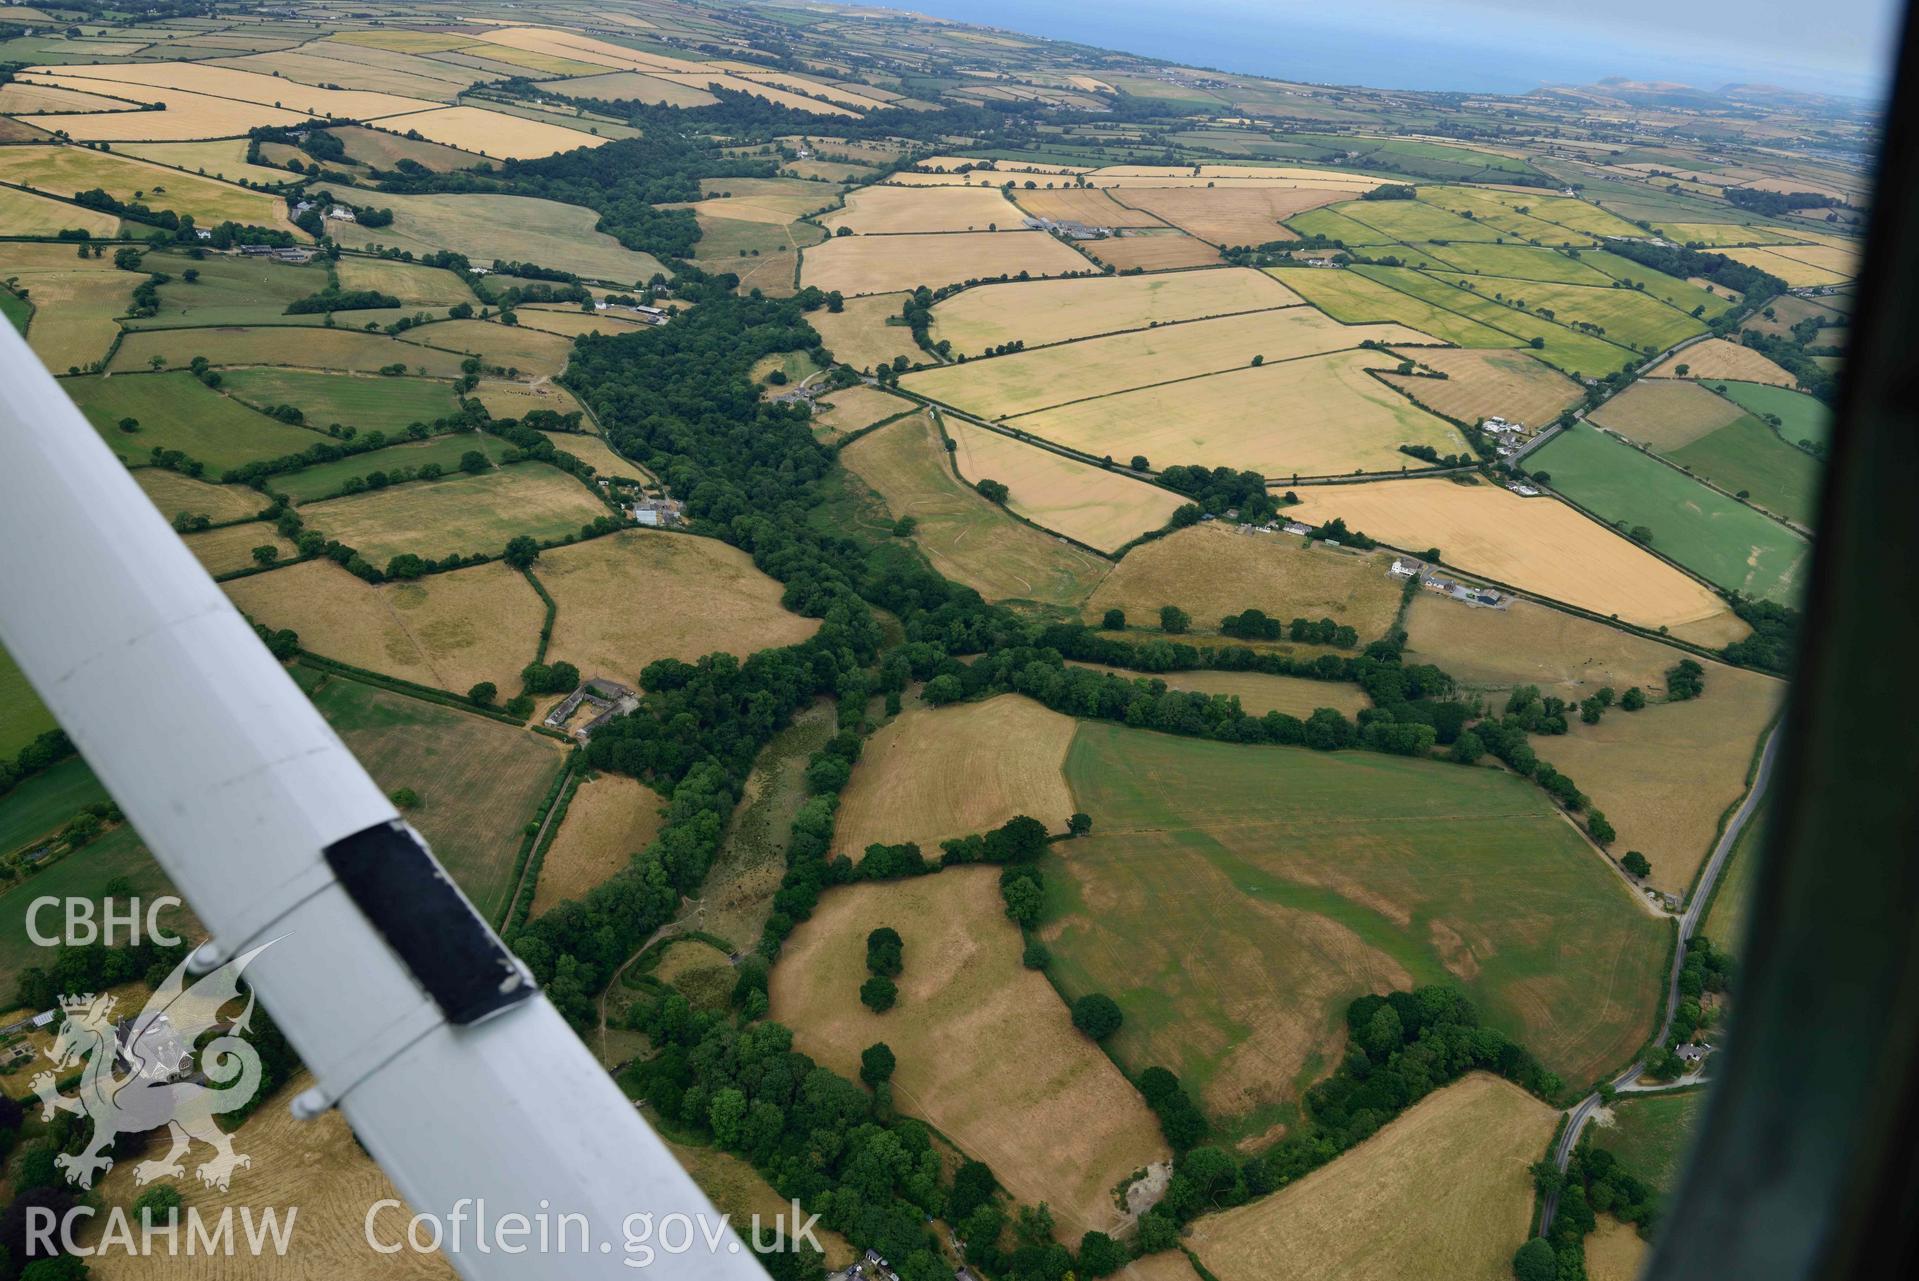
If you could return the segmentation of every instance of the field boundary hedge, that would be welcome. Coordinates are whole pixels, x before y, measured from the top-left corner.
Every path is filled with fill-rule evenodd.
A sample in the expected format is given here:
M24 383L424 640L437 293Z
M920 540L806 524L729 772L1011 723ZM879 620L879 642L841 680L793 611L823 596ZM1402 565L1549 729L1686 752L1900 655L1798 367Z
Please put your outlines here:
M419 700L444 706L520 728L526 728L525 721L498 710L479 706L463 695L375 672L323 656L303 648L295 661L301 664L333 675L337 675Z

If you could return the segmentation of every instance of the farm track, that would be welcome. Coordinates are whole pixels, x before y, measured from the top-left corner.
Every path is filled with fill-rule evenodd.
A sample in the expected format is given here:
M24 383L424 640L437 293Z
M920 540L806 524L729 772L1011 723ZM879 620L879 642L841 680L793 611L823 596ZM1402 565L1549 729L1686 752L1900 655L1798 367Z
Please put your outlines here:
M1668 982L1665 1014L1654 1043L1664 1042L1670 1032L1679 999L1680 976L1688 953L1688 942L1708 907L1715 887L1735 844L1764 796L1775 761L1780 729L1774 728L1767 739L1753 783L1718 840L1678 923L1679 934ZM1557 1169L1566 1170L1583 1130L1604 1102L1597 1089L1573 1107L1551 1157ZM1663 1091L1638 1084L1647 1064L1645 1058L1636 1060L1609 1083L1617 1092L1652 1093ZM1557 1210L1558 1193L1549 1193L1542 1202L1538 1235L1549 1233Z

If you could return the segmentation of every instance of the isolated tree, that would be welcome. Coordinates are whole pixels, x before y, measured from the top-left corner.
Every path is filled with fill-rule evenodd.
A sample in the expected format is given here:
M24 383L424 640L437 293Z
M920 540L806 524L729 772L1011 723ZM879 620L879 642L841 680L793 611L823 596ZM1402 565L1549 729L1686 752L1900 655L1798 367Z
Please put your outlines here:
M1069 832L1075 837L1083 836L1091 830L1093 821L1090 815L1083 812L1076 812L1069 817L1068 824Z
M903 970L903 942L898 932L890 927L881 926L871 931L867 937L866 963L869 970L872 974L896 978Z
M1187 612L1175 605L1164 605L1159 612L1160 630L1170 634L1182 634L1189 630L1191 619Z
M259 545L251 549L251 556L255 563L261 566L270 566L277 561L280 553L278 547L271 545Z
M876 1013L884 1013L896 1004L898 992L897 986L891 979L875 974L863 983L859 992L861 1002Z
M1651 863L1641 851L1631 850L1626 853L1620 861L1623 869L1630 875L1637 879L1645 879L1651 872Z
M1002 890L1007 916L1022 927L1029 926L1038 920L1042 909L1042 891L1039 885L1031 879L1022 878L1006 883Z
M1109 608L1104 613L1101 624L1103 630L1123 630L1126 625L1126 616L1124 610L1117 608Z
M120 431L131 434L140 430L140 424L138 419L129 416L119 419L117 425Z
M1010 492L1007 486L1001 482L990 479L982 479L977 482L975 487L978 492L992 502L1003 506L1008 500Z
M470 474L477 474L490 469L491 465L485 454L477 450L470 450L463 453L459 463L461 470Z
M396 789L389 794L389 798L396 807L403 809L410 809L416 807L420 802L419 794L410 788L402 787Z
M1147 457L1142 455L1133 455L1129 461L1129 468L1138 471L1142 471L1149 470L1149 463Z
M1123 1013L1111 997L1101 993L1091 993L1077 999L1072 1005L1071 1014L1073 1025L1084 1034L1095 1040L1102 1040L1118 1030L1123 1021Z
M884 1042L872 1044L861 1053L860 1079L870 1087L875 1087L891 1079L896 1067L896 1056Z
M480 706L489 706L496 700L498 691L496 685L489 681L482 681L471 687L467 696L470 701Z
M1646 701L1644 693L1640 688L1635 686L1627 689L1619 700L1619 705L1624 711L1635 712L1642 709L1645 705Z
M521 535L510 540L504 548L503 559L510 567L523 570L530 567L538 558L540 550L536 541L529 536Z

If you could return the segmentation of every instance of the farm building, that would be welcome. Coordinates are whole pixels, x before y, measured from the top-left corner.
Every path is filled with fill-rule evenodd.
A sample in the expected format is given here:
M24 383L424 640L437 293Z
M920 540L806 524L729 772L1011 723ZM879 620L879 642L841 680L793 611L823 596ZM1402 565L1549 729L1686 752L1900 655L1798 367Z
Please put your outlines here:
M595 714L585 724L569 731L580 742L585 743L595 731L614 718L635 710L639 705L639 695L630 687L604 678L594 677L586 680L544 719L544 726L563 731L582 706L590 707Z
M633 517L640 525L653 528L673 528L683 521L683 504L671 499L642 499L631 506L630 511Z

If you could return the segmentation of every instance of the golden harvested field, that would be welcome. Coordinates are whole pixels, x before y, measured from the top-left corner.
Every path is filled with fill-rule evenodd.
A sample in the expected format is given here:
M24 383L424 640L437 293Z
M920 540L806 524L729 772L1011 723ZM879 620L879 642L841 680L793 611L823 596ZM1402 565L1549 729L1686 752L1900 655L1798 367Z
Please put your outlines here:
M877 186L858 189L848 194L844 208L822 217L819 221L830 230L848 226L857 235L1005 230L1021 227L1023 214L997 190L965 188L922 188Z
M1124 1222L1111 1193L1139 1169L1169 1157L1155 1119L1132 1087L1095 1044L1072 1028L1067 1009L1043 976L1020 965L1021 936L1004 914L994 868L959 867L903 882L861 884L832 890L792 936L770 978L772 1017L795 1029L794 1046L850 1078L863 1048L883 1039L898 1057L892 1087L899 1110L924 1117L969 1155L990 1164L999 1182L1023 1204L1049 1203L1063 1238L1076 1239L1086 1230L1118 1231ZM898 1005L883 1016L872 1014L856 998L866 972L864 936L881 923L899 930L906 948Z
M814 403L812 421L815 431L828 434L835 438L858 431L889 418L916 408L915 402L865 385L857 385L832 392Z
M958 281L1019 275L1051 276L1095 269L1089 261L1045 233L1035 231L999 232L969 232L910 235L836 237L804 251L801 283L849 295L894 292L924 285L935 288Z
M1851 278L1855 260L1854 256L1828 247L1822 258L1843 267L1840 271L1799 257L1790 257L1776 249L1735 248L1718 251L1736 261L1759 268L1785 281L1788 286L1796 287L1840 284ZM36 122L46 124L47 117ZM1804 251L1807 247L1790 247Z
M531 197L480 193L409 194L369 193L358 198L393 210L394 223L374 230L335 224L331 233L349 247L384 245L424 252L449 249L468 255L476 265L488 265L496 259L534 262L587 277L629 285L649 280L664 268L652 255L624 248L615 238L597 230L598 215L584 207Z
M652 477L637 464L618 455L602 437L585 432L542 432L559 449L572 455L591 466L602 476L621 477L644 483L651 481Z
M261 1281L335 1281L338 1277L379 1275L401 1281L453 1281L455 1274L443 1255L408 1251L382 1256L367 1243L365 1222L370 1206L387 1199L402 1200L389 1179L357 1141L342 1112L332 1109L313 1121L295 1120L287 1103L314 1082L303 1070L233 1131L235 1150L252 1158L251 1165L235 1173L230 1191L219 1191L191 1176L173 1181L186 1207L198 1210L210 1227L224 1208L250 1208L255 1218L275 1206L285 1224L291 1207L299 1207L293 1247L279 1255L269 1249L247 1263L246 1274ZM232 1275L232 1258L208 1251L169 1253L157 1237L155 1250L145 1253L109 1247L92 1261L93 1274L105 1281L216 1281ZM139 1232L132 1206L142 1190L133 1181L137 1159L120 1159L97 1186L102 1203L123 1210ZM375 1221L376 1238L385 1243L404 1240L410 1210L390 1207ZM104 1228L104 1214L85 1221L79 1237L92 1242Z
M37 76L34 83L86 89L139 102L161 104L161 110L40 115L33 122L44 129L64 131L73 141L184 141L241 135L258 126L293 126L311 122L311 117L287 110L178 90L104 80L54 79Z
M1476 349L1424 349L1401 354L1449 376L1443 381L1386 373L1385 380L1436 412L1469 424L1492 415L1537 428L1547 423L1581 400L1579 385L1526 352Z
M1426 337L1396 324L1344 326L1307 307L1292 307L1241 316L1229 316L1107 336L907 374L900 382L909 390L987 418L1005 418L1113 393L1252 366L1256 356L1269 364L1358 346L1363 341L1422 343ZM1171 388L1172 395L1187 394L1189 387Z
M239 485L217 485L194 479L180 473L155 467L142 467L132 473L157 510L170 519L181 511L207 516L216 523L255 517L269 505L270 500L253 490Z
M1645 371L1644 376L1655 378L1678 378L1677 365L1684 364L1690 368L1685 377L1706 380L1723 379L1764 383L1787 387L1795 387L1795 380L1791 374L1755 350L1724 339L1712 338L1692 345L1670 356Z
M1829 242L1806 245L1779 245L1765 251L1779 257L1833 272L1845 277L1856 275L1862 247L1858 242Z
M534 656L546 608L520 572L497 562L424 577L414 582L370 586L328 560L322 559L232 581L226 589L238 608L261 624L297 631L304 647L323 657L462 695L480 681L491 681L507 698L519 688L518 673Z
M1185 1253L1177 1248L1149 1255L1131 1262L1112 1275L1120 1281L1200 1281Z
M1214 631L1222 617L1255 607L1278 619L1331 617L1356 629L1363 644L1385 635L1398 610L1400 587L1387 573L1387 557L1312 546L1293 536L1239 533L1222 525L1202 523L1130 551L1087 603L1084 614L1094 622L1109 608L1121 608L1135 625L1155 625L1160 606L1173 603L1190 612L1196 629Z
M1738 405L1689 380L1647 379L1637 381L1589 415L1592 422L1660 452L1677 449L1741 418L1746 412Z
M601 675L638 687L640 670L659 658L675 658L690 662L710 652L729 652L743 658L761 649L796 644L813 635L820 622L788 612L781 605L782 586L756 569L746 553L714 539L650 530L626 530L613 535L543 552L533 570L558 604L548 659L574 662L585 676Z
M912 330L903 323L892 325L886 321L900 317L906 294L876 294L863 297L845 299L843 312L833 313L823 309L808 315L808 322L820 333L823 343L837 359L861 370L872 370L902 355L915 362L926 358L913 339Z
M1012 197L1024 211L1033 216L1058 221L1071 221L1097 227L1134 227L1163 225L1162 220L1154 214L1125 206L1116 201L1105 191L1083 188L1067 188L1044 190L1016 190Z
M1534 1194L1529 1166L1543 1155L1558 1117L1553 1109L1504 1080L1477 1072L1424 1098L1358 1147L1272 1196L1195 1221L1187 1245L1219 1281L1319 1281L1401 1281L1408 1276L1490 1281L1509 1275L1511 1257L1527 1236Z
M393 169L400 159L411 159L436 172L447 172L470 167L490 168L489 163L469 152L385 131L385 127L344 126L329 131L342 140L350 159L381 169Z
M1156 216L1208 242L1225 247L1250 246L1299 238L1282 224L1285 218L1352 197L1351 190L1307 187L1174 188L1160 189L1127 187L1117 193L1122 203Z
M932 337L951 341L955 350L973 355L1014 340L1034 347L1092 335L1299 305L1299 296L1268 274L1243 267L1155 276L1105 276L998 284L965 290L935 305Z
M256 563L251 553L254 547L273 546L283 561L295 557L297 550L291 542L279 535L270 523L250 522L183 536L183 540L209 573L216 576L251 567Z
M681 107L695 107L713 105L718 100L704 90L636 72L609 71L552 82L553 91L574 98L611 101L622 100Z
M236 138L201 142L152 143L125 143L114 148L118 155L129 156L231 182L247 181L268 184L285 183L292 177L287 171L249 163L247 159L248 140Z
M1081 242L1084 250L1100 262L1121 271L1137 269L1150 272L1211 266L1221 264L1220 254L1208 243L1177 231L1164 231Z
M1011 419L1011 426L1090 455L1120 458L1143 455L1159 467L1179 463L1257 470L1277 482L1300 476L1344 475L1356 471L1394 471L1418 464L1398 449L1401 444L1427 444L1443 454L1466 451L1455 428L1403 398L1367 372L1391 359L1373 351L1340 351L1095 398ZM1290 311L1261 314L1288 316Z
M1394 546L1416 549L1438 546L1447 564L1595 612L1653 628L1665 626L1681 637L1716 647L1744 635L1744 628L1719 596L1612 530L1552 498L1524 498L1489 484L1461 485L1445 479L1414 479L1307 488L1299 492L1303 502L1287 514L1312 525L1343 516L1348 526Z
M583 410L571 392L559 384L545 381L532 384L494 379L481 380L471 395L481 400L491 416L519 418L532 411L542 409L563 414Z
M80 112L132 110L133 104L110 97L85 92L79 89L33 84L21 81L12 81L0 87L0 112L9 115L55 112Z
M1355 685L1262 673L1201 670L1150 674L1074 661L1070 665L1112 674L1128 680L1148 679L1162 681L1169 690L1236 697L1247 714L1260 717L1270 710L1305 719L1320 707L1331 707L1350 717L1373 705L1367 695Z
M1008 508L1031 522L1108 553L1146 532L1163 527L1185 499L1172 492L1047 450L954 418L944 425L956 445L955 462L962 478L974 484L986 478L1009 486Z
M449 100L480 77L467 69L402 53L336 45L326 41L317 41L298 48L253 53L218 59L215 65L279 76L312 85L326 85L432 101Z
M286 207L282 198L109 153L65 147L0 147L0 181L32 187L63 197L98 187L123 202L138 199L152 207L192 215L202 227L230 220L293 230L285 221ZM86 211L71 209L71 216L86 217ZM78 221L67 221L62 226L86 225Z
M1638 1281L1652 1248L1640 1235L1636 1227L1622 1223L1609 1214L1599 1217L1597 1229L1585 1240L1586 1273L1590 1281Z
M1610 685L1620 692L1635 685L1648 689L1663 687L1664 673L1687 654L1670 646L1535 602L1518 600L1507 610L1477 609L1421 591L1413 601L1405 621L1409 637L1407 661L1431 662L1454 676L1466 689L1502 695L1517 685L1537 685L1544 693L1577 702Z
M1650 885L1679 895L1687 893L1716 836L1719 819L1746 791L1746 777L1762 735L1778 711L1786 689L1782 681L1749 671L1707 662L1703 696L1678 703L1650 703L1638 713L1609 710L1597 726L1574 723L1568 735L1530 739L1537 754L1574 779L1615 827L1614 854L1638 849L1651 861ZM1649 699L1661 691L1661 686L1647 685Z
M606 313L588 313L576 310L521 308L515 312L521 328L529 328L566 337L570 339L592 333L615 335L652 327L645 322Z
M387 336L347 330L310 327L294 330L281 326L231 326L178 330L150 330L127 333L109 367L115 372L146 369L152 356L161 355L169 366L186 366L197 355L205 355L218 365L275 365L369 373L396 362L405 363L423 376L459 377L459 354L403 343Z
M308 525L358 550L372 563L383 568L391 558L405 552L436 560L450 554L495 553L521 533L546 541L574 532L608 512L576 478L544 464L528 462L475 474L404 485L310 504L302 509Z
M119 329L116 319L125 312L138 278L130 273L77 270L34 274L18 282L36 309L28 329L28 344L52 372L63 373L76 366L83 369L105 357Z
M570 357L573 340L562 335L489 321L471 319L445 321L408 330L403 340L416 347L422 345L479 356L492 367L518 371L517 376L555 376L564 369Z
M121 223L119 216L74 205L10 187L0 187L0 224L12 235L52 236L65 229L82 229L97 237L111 238L119 234ZM21 148L5 148L0 157L25 149ZM74 251L68 247L67 258L74 259Z
M987 831L1023 814L1060 833L1075 807L1062 768L1077 722L1017 694L1003 694L984 701L935 709L917 701L872 735L841 798L833 847L858 861L870 844L918 843L923 853L937 857L941 840Z
M657 77L685 87L705 89L717 86L723 89L752 95L784 107L813 114L841 117L858 117L859 112L799 94L768 86L757 81L720 72L703 70L687 72L658 72Z
M955 478L945 446L928 414L922 413L874 431L846 447L839 461L884 500L889 526L894 518L911 515L918 523L912 539L939 573L979 590L989 600L1017 600L1076 609L1111 568L1109 561L1022 524Z
M577 900L622 869L654 839L662 826L664 801L659 794L636 779L604 773L580 785L573 796L558 833L543 858L531 914L536 917L561 901Z
M155 62L94 65L68 65L41 70L71 80L100 81L145 89L180 90L217 100L279 108L289 112L355 119L373 119L418 111L436 104L391 94L320 88L283 77L197 62Z
M388 118L382 123L406 131L416 131L427 140L492 158L533 159L580 148L601 146L610 139L581 131L471 106L451 106Z

